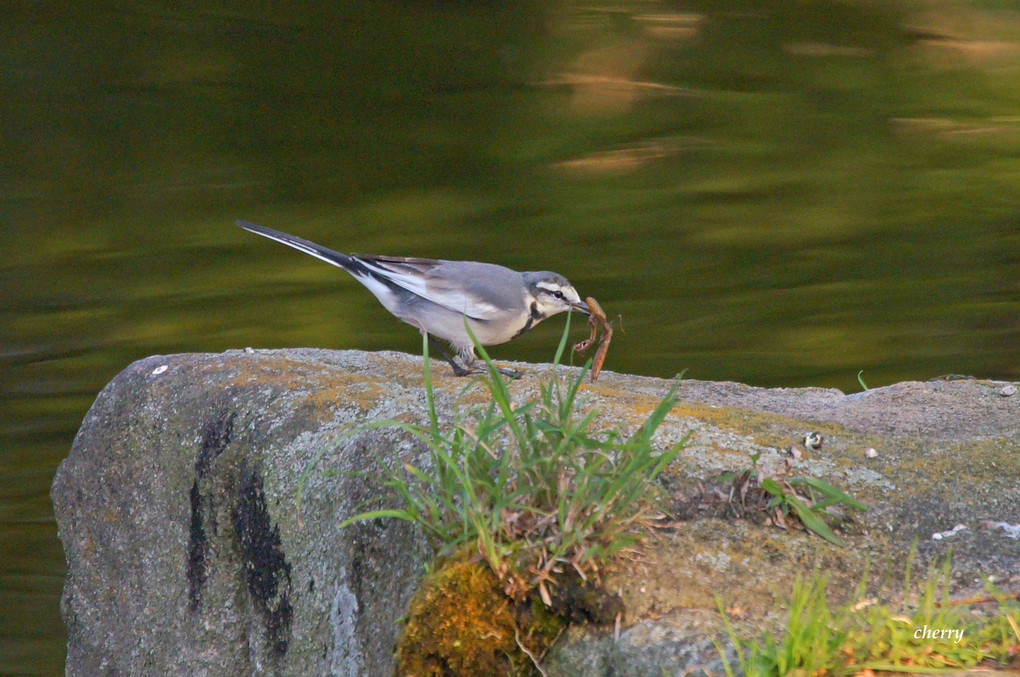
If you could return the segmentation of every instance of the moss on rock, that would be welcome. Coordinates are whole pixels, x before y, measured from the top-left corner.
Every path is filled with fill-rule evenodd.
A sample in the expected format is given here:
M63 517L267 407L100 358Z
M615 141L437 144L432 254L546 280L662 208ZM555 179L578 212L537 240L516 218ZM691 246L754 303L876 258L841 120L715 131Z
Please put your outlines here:
M565 619L551 611L536 597L517 603L506 596L498 579L485 563L460 559L447 562L425 578L410 603L396 651L396 674L400 677L428 677L472 675L531 675L536 670L529 653L537 658L550 646L566 623Z

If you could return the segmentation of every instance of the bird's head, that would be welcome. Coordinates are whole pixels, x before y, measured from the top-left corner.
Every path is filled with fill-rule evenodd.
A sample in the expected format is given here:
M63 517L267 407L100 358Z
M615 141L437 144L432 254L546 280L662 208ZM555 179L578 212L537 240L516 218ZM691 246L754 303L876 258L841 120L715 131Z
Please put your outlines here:
M528 304L532 311L532 315L539 320L569 310L575 310L588 314L589 310L587 304L582 301L578 293L565 277L553 272L542 271L523 273L528 296Z

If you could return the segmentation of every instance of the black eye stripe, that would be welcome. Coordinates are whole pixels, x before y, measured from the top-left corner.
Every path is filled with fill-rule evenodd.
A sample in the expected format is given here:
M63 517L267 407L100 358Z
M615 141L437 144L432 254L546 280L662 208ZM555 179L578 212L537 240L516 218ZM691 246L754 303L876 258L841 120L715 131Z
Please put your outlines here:
M566 300L566 296L564 292L560 289L555 289L543 286L538 286L537 290L543 293L548 294L554 297L562 300Z

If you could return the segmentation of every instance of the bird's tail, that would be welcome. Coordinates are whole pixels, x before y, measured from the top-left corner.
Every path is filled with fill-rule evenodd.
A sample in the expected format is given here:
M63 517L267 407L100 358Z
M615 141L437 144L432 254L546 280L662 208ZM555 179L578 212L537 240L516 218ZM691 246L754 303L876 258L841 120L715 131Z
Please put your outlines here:
M363 264L356 258L346 254L332 250L305 239L276 230L238 219L235 223L243 229L263 236L296 249L331 264L339 267L355 275L364 274L362 270Z

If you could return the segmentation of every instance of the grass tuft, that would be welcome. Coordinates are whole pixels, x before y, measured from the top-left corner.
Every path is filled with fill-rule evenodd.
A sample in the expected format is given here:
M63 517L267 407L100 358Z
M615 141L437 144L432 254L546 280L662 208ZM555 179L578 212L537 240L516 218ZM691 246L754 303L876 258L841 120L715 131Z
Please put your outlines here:
M924 673L953 672L987 662L1000 667L1020 659L1020 606L1014 596L1004 595L987 582L991 595L979 601L995 603L995 608L980 615L970 605L949 600L950 559L932 568L915 590L910 583L910 567L914 554L912 550L908 561L901 604L897 607L877 603L876 598L866 597L866 573L849 600L833 611L826 595L827 576L816 572L807 582L797 577L788 603L785 627L777 638L769 632L753 638L740 638L717 597L727 632L734 646L740 670L747 677L802 675L814 677L873 674L877 672ZM731 677L735 672L726 660L726 673Z
M376 421L349 433L379 427L396 428L419 440L428 450L429 462L419 467L409 464L393 469L379 459L390 494L383 500L400 506L365 511L345 520L341 525L378 518L404 519L420 526L441 558L467 547L477 549L512 599L521 600L536 590L547 605L552 605L554 589L565 576L596 581L605 562L641 539L654 508L659 487L653 480L677 456L687 439L664 450L654 448L652 436L676 402L676 383L634 434L595 428L596 411L580 407L580 388L587 369L572 377L559 374L539 385L539 398L515 405L506 382L481 346L477 347L487 369L478 379L488 391L489 403L457 412L451 425L441 425L437 415L429 365L427 340L423 340L428 423L424 426L393 420ZM556 358L562 357L567 335L565 331Z
M851 521L849 510L867 510L867 506L843 491L820 479L812 476L792 477L767 475L758 468L759 451L751 456L751 468L741 472L728 471L721 474L706 486L700 484L696 491L678 501L676 508L677 516L682 519L692 519L699 516L714 515L725 518L750 519L762 519L780 528L801 528L841 547L845 544L833 531L830 525L837 526Z

